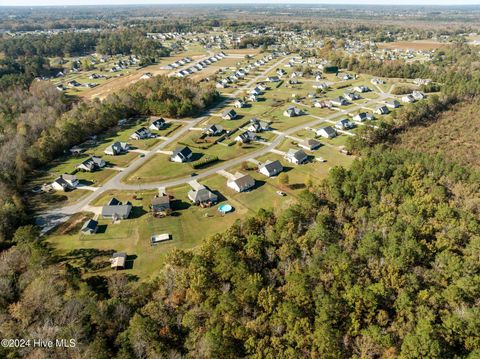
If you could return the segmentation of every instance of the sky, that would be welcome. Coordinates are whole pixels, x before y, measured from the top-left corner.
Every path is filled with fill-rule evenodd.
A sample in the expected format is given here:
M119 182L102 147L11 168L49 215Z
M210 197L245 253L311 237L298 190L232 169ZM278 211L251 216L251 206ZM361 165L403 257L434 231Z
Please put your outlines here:
M227 0L136 0L0 0L0 6L55 6L78 5L98 5L131 4L135 5L144 4L201 4L205 3L212 4L273 4L277 3L308 4L359 4L402 5L480 5L480 0L402 0L395 2L388 0L342 0L338 1L326 0L321 1L309 0Z

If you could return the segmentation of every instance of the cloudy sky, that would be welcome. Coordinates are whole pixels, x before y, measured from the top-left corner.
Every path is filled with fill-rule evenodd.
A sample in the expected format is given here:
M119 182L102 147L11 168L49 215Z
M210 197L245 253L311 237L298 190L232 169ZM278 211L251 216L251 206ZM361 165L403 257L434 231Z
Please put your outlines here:
M0 0L0 6L21 6L62 5L89 5L122 4L191 4L214 3L220 4L225 3L254 3L258 4L263 3L291 3L296 4L303 3L320 4L324 3L335 4L358 4L409 5L480 5L480 0L403 0L396 2L389 0L348 0L332 1L326 0L322 1L308 0L300 0L296 1L290 0L257 0L253 1L249 0L179 0L176 1L172 0Z

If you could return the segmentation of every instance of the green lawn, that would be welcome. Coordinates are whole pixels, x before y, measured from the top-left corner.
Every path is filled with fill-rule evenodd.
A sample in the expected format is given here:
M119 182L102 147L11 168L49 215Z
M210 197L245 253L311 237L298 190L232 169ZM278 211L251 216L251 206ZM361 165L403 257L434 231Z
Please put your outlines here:
M122 180L125 182L137 184L149 182L154 182L181 177L188 175L194 171L188 163L179 163L171 162L168 155L164 154L156 154L149 159L137 170Z
M135 256L133 267L124 271L129 274L136 275L145 280L157 274L162 267L167 254L175 248L192 249L197 246L207 237L227 229L237 220L243 218L248 213L247 209L240 206L232 213L222 216L217 210L218 206L204 209L189 204L187 197L188 187L187 185L168 190L169 194L174 196L173 206L175 210L174 215L164 218L153 218L148 212L149 204L155 191L145 191L136 193L142 200L133 200L133 192L112 192L103 197L102 201L113 196L121 200L131 200L134 206L133 219L124 220L119 223L113 224L106 220L99 219L100 233L89 236L80 236L78 232L84 219L76 225L72 226L75 217L70 222L63 225L47 237L47 241L55 248L55 252L67 262L87 268L87 275L113 273L105 263L112 251L124 251L130 256ZM150 246L150 235L168 233L173 237L171 241L162 243L155 246ZM83 263L87 254L97 255L103 264L102 268L91 268ZM68 230L64 229L73 226Z

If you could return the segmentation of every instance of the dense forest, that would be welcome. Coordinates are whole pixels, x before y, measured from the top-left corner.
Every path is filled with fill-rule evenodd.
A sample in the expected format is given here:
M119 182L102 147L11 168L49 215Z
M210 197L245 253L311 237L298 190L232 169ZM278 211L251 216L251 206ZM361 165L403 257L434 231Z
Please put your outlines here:
M77 271L52 256L32 227L20 227L14 236L15 246L1 253L0 270L0 334L6 338L56 335L76 338L78 345L74 350L26 348L20 351L0 349L1 357L13 358L20 354L32 357L67 358L239 358L349 357L354 358L473 358L480 355L480 314L478 305L480 273L479 175L435 157L376 148L349 169L335 168L323 185L304 191L300 201L278 216L267 209L207 240L196 252L180 251L172 253L156 281L139 284L123 274L81 280Z

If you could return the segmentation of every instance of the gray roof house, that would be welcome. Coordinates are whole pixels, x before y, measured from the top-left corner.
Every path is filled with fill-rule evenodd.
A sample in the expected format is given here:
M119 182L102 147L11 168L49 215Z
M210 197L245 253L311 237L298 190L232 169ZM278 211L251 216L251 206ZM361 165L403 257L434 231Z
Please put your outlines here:
M241 192L246 191L251 188L255 186L255 181L250 175L237 172L233 177L233 178L227 181L227 185L228 187L233 189L238 192Z
M235 141L243 143L249 143L249 142L257 140L257 135L253 132L249 131L245 131L239 135L236 138L235 136Z
M379 107L374 111L378 114L382 115L390 113L390 111L387 106L383 105Z
M237 113L232 109L226 109L222 114L222 119L227 120L231 120L236 118L237 117Z
M171 209L170 198L168 195L164 195L160 196L157 196L152 199L151 207L153 212L156 213L160 212L164 212L170 209Z
M283 167L279 160L274 160L276 161L268 161L263 164L259 166L259 172L263 174L268 177L276 176L277 175L281 172L283 171Z
M129 148L130 148L127 142L117 142L119 141L115 142L111 145L107 147L104 151L105 154L110 155L116 155L128 152Z
M298 144L298 146L310 151L313 150L317 149L321 144L320 142L314 139L306 139L304 140Z
M204 129L204 131L207 135L214 136L218 136L222 134L224 130L222 126L217 124L211 124Z
M307 161L308 157L303 150L297 149L291 149L286 153L284 158L291 163L296 164L301 164Z
M115 220L118 219L127 219L129 216L132 209L132 204L129 202L123 204L115 198L112 198L107 205L103 206L101 212L102 218L110 218Z
M257 133L270 130L270 125L268 122L264 121L262 121L256 118L252 118L250 121L250 124L248 128L249 131Z
M342 130L346 130L351 129L355 127L355 124L350 121L347 119L342 119L338 121L337 121L335 125L335 128Z
M193 156L193 152L186 146L182 146L184 147L177 147L173 152L171 156L171 161L181 163L190 161L192 156Z
M206 187L197 183L194 187L193 185L192 188L188 193L188 197L193 203L198 205L205 204L215 204L218 200L218 196L212 192Z
M361 112L353 117L353 120L358 122L362 122L366 120L373 120L373 115L370 114L366 112Z
M302 111L295 107L291 106L287 108L288 109L284 111L283 115L287 117L294 117L302 115Z
M106 166L106 162L101 158L96 156L93 156L89 158L80 163L80 164L76 165L76 169L83 171L91 172L102 168Z
M131 139L138 140L150 138L152 137L152 135L148 129L144 127L141 127L141 128L135 131L130 137Z
M234 103L234 106L237 108L241 108L245 107L245 102L242 100L241 99L237 99Z
M149 129L152 130L160 130L164 128L166 124L166 121L162 118L160 118L155 120L150 124Z
M344 106L348 105L348 101L344 98L340 96L335 98L334 98L330 100L330 103L335 106Z
M396 108L400 107L400 103L396 100L387 100L389 101L385 101L386 106L392 108Z
M98 229L98 222L92 219L88 219L83 225L80 231L83 234L90 235L96 233Z
M330 126L326 126L316 130L316 135L319 136L326 138L333 138L337 136L335 129Z
M76 176L75 175L67 174L62 174L53 181L51 185L53 189L61 191L65 191L69 190L74 189L78 186L79 182Z

